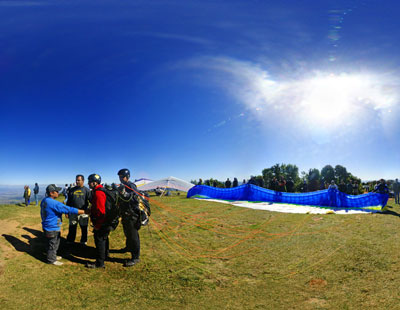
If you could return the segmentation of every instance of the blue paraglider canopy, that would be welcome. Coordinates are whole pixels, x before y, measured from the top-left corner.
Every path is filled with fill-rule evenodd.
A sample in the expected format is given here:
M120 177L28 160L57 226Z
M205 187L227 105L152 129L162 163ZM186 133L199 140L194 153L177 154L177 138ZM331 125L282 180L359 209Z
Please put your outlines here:
M236 201L272 202L325 207L329 207L335 209L349 209L371 211L381 211L388 201L388 194L370 193L359 195L348 195L336 189L329 189L306 193L288 193L275 191L263 188L250 184L245 184L234 188L219 188L203 185L198 185L191 188L186 196L190 198L218 199Z

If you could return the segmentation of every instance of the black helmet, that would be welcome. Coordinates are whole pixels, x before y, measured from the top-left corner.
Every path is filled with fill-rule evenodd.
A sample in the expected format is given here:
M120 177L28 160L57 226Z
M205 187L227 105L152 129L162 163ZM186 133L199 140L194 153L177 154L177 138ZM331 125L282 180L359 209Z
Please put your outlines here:
M129 180L130 176L130 172L129 169L125 168L123 169L122 169L118 171L118 175L122 177L127 177Z
M101 182L101 177L97 174L93 174L89 175L88 179L88 183L93 182L97 182L99 185Z

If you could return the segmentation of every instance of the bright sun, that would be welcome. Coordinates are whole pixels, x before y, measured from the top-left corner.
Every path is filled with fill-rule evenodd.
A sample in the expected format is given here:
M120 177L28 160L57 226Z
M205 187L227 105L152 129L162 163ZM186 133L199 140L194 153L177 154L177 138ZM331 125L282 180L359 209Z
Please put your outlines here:
M368 103L368 98L371 92L371 83L368 78L354 75L355 76L342 75L344 76L328 75L330 76L317 77L301 82L302 98L300 105L306 120L315 122L318 124L322 124L326 127L334 127L345 120L354 112L356 107L363 103ZM377 96L374 93L373 97Z

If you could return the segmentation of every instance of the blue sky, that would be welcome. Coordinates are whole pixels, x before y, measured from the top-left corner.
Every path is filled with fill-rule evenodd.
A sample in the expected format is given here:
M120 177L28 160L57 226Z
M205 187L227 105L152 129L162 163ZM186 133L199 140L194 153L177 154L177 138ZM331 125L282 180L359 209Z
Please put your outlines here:
M172 175L186 180L202 178L247 178L276 163L293 163L302 170L340 164L362 179L393 178L400 176L400 59L399 52L400 4L396 1L291 1L191 1L87 1L25 1L0 1L0 99L2 110L0 115L1 161L0 184L49 183L73 182L75 174L99 173L107 183L117 180L116 172L124 166L132 170L132 178L146 177L156 179Z

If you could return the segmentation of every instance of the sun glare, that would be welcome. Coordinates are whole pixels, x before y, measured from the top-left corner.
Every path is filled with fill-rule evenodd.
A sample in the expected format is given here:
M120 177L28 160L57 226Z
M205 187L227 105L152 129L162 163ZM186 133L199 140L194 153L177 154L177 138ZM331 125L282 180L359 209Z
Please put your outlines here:
M370 88L371 84L368 79L360 76L352 76L344 75L342 76L331 75L327 76L317 77L301 82L302 94L302 100L300 104L303 112L303 117L307 120L328 127L335 127L347 119L355 110L355 108L365 100L365 96L371 92Z

